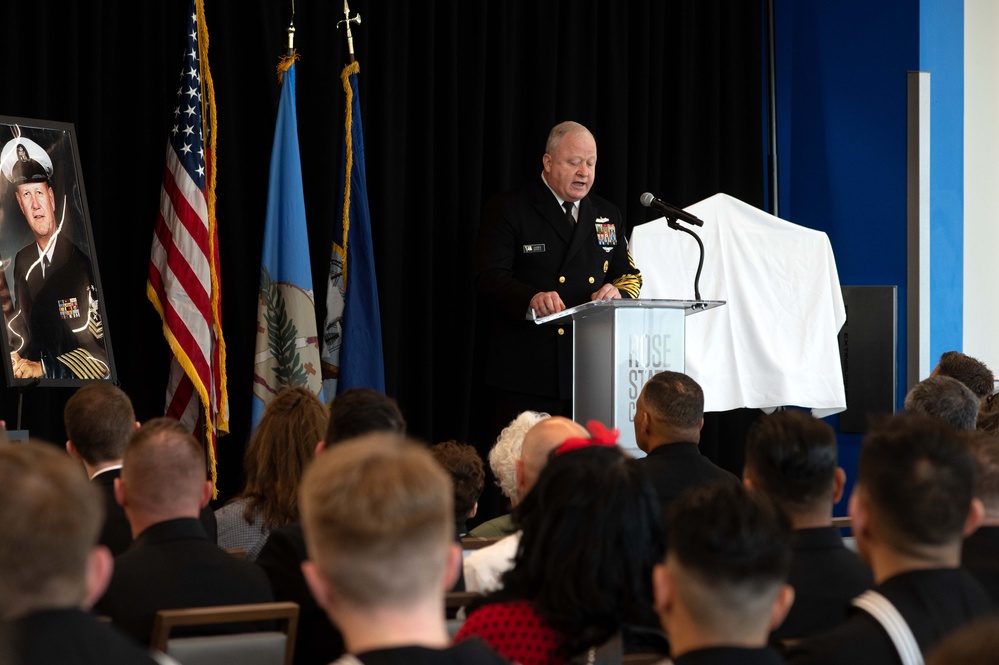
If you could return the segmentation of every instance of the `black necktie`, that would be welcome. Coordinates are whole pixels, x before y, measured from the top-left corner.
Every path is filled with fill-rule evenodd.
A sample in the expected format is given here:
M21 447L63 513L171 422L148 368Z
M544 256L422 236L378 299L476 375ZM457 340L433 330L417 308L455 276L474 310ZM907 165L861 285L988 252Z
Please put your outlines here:
M46 277L51 265L51 261L47 255L43 255L43 277Z
M566 216L571 229L574 229L575 223L575 219L573 213L574 203L567 201L563 203L563 207L566 212Z

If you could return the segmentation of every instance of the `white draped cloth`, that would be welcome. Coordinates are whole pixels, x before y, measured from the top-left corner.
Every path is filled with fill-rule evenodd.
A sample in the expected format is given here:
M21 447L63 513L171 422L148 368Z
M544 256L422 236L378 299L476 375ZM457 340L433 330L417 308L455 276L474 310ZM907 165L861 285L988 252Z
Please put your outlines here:
M831 245L825 233L789 223L722 193L685 208L705 222L701 228L686 225L701 237L706 251L700 286L702 300L726 300L726 305L686 317L685 371L705 389L705 411L723 411L744 407L770 410L784 405L810 408L815 416L822 417L845 410L846 402L837 334L847 318ZM698 259L697 242L687 234L670 228L662 217L634 228L630 249L643 277L642 298L693 300L693 285Z

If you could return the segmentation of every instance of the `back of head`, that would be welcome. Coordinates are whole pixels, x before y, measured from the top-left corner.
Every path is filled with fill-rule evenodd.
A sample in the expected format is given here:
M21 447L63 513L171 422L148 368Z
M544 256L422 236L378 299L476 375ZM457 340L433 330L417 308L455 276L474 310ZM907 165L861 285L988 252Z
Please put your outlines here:
M783 411L757 420L748 432L745 456L745 475L752 481L754 489L764 493L790 515L823 507L831 510L837 459L837 447L835 433L829 425L803 411Z
M121 475L128 503L131 509L166 520L189 515L193 511L195 517L200 509L201 494L207 477L203 448L178 421L168 418L156 418L145 423L132 435L125 450Z
M339 442L377 432L393 432L401 435L405 433L406 425L404 418L395 400L381 392L367 388L351 388L336 396L330 405L328 425L325 440L326 447Z
M607 638L624 623L655 625L651 594L651 571L663 551L659 501L642 465L633 463L617 446L592 445L554 455L523 502L515 509L514 516L523 529L514 567L503 576L503 588L496 597L530 599L547 622L571 637L566 649L570 654Z
M991 394L994 388L994 379L993 372L983 363L977 359L956 351L948 351L943 354L933 372L934 375L940 375L950 377L959 381L969 388L978 398L983 398Z
M515 503L521 500L516 484L515 464L520 457L525 434L536 424L546 418L550 417L548 413L530 411L526 411L521 413L510 422L501 432L489 453L488 458L490 467L497 480L497 484L505 495Z
M768 621L770 606L788 575L791 560L790 525L781 511L764 496L749 491L740 485L716 484L689 489L671 506L667 532L667 564L681 568L683 574L677 575L678 592L687 611L701 626L716 629L758 620Z
M96 543L103 518L103 503L98 491L87 479L79 465L52 445L31 441L28 445L0 445L0 602L0 619L10 619L37 609L77 607L83 603L85 592L85 573L90 550Z
M136 420L132 404L128 396L120 389L109 382L101 381L88 384L78 389L64 406L64 422L67 435L80 455L87 464L93 465L120 460Z
M522 478L520 484L519 492L523 495L530 491L537 480L543 468L547 465L551 452L557 448L566 440L574 437L589 438L589 434L583 426L567 418L560 416L554 416L540 421L528 430L524 437L521 450L520 458L522 469Z
M454 515L456 520L464 520L469 517L483 490L485 474L484 465L475 448L470 445L451 440L434 445L430 450L432 454L444 470L450 474L454 488Z
M976 487L976 496L983 504L985 511L985 519L990 524L999 524L999 438L994 435L980 430L966 433L966 438L976 464L978 475L978 481Z
M339 444L335 451L318 456L303 478L300 497L304 531L309 556L342 600L357 608L405 607L434 594L442 595L448 549L454 538L452 487L450 478L423 446L388 435L375 434Z
M704 397L703 391L699 384L686 374L670 371L665 371L655 375L645 384L640 395L644 409L648 412L658 427L664 427L674 430L699 432L703 418Z
M965 385L956 379L947 376L937 375L928 378L916 384L905 397L904 407L907 412L921 413L937 419L958 430L972 430L976 428L980 399Z
M302 386L280 391L266 406L261 420L253 434L245 452L244 467L247 478L246 486L241 496L247 500L247 515L251 517L261 512L265 524L272 529L298 521L298 484L305 467L313 458L317 444L324 438L327 427L328 415L326 407L312 392Z
M883 538L895 551L914 554L921 546L938 546L959 542L975 491L977 473L971 452L958 431L936 419L921 414L903 413L878 422L865 437L859 457L857 491L877 520L876 526Z

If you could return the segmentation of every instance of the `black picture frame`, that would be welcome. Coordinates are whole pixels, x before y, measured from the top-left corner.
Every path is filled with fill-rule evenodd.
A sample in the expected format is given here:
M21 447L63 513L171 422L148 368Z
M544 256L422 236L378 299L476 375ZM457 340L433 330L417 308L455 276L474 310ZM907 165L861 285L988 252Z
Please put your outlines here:
M7 386L78 386L97 380L117 381L107 316L96 255L75 129L71 123L4 116L0 116L0 295L4 324L0 329L0 340L12 359L3 363ZM45 254L41 253L39 242L47 244Z

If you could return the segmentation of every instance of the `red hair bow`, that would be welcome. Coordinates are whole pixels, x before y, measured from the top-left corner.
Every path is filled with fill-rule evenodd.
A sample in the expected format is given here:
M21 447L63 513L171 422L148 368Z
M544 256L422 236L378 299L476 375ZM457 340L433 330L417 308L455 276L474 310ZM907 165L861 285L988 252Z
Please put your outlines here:
M587 428L590 433L590 438L575 437L568 439L556 450L555 454L558 455L575 450L595 445L606 446L611 447L616 445L620 433L618 429L612 429L608 430L601 422L594 420L587 421Z

